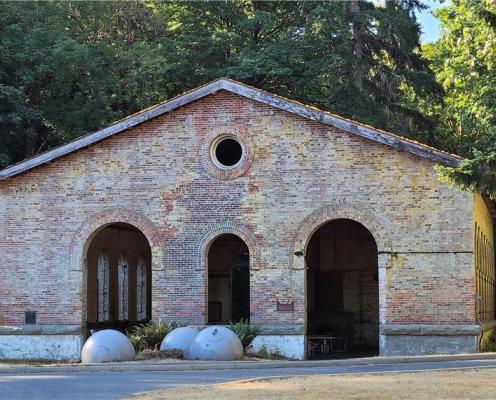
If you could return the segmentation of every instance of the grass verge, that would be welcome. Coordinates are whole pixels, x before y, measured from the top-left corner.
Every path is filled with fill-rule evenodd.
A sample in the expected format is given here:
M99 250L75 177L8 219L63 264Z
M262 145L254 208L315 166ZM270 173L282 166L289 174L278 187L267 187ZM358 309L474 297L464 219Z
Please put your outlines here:
M128 398L135 400L163 400L167 399L182 400L272 400L276 399L293 400L352 399L452 399L496 399L496 368L479 368L475 369L404 373L374 374L331 376L320 376L289 378L276 378L216 385L190 387L138 394Z

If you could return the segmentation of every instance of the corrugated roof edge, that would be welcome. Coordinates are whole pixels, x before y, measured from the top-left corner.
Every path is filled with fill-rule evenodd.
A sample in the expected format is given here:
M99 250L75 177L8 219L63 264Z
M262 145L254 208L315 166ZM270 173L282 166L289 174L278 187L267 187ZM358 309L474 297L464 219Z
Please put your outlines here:
M0 171L0 181L17 175L99 142L128 129L161 115L221 90L225 90L230 92L301 116L313 120L318 121L386 145L403 150L448 166L457 166L464 158L434 148L407 138L374 128L300 103L241 83L227 78L220 78L205 85L181 94L171 99L153 106L120 120L105 128L74 140L66 144L8 167Z

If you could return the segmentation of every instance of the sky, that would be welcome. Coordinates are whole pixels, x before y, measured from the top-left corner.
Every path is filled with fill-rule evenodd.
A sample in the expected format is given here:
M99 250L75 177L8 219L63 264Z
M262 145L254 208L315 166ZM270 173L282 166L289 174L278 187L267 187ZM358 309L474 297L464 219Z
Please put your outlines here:
M432 15L432 11L438 8L442 7L446 7L450 1L445 1L443 5L439 1L425 0L423 3L430 7L422 12L417 13L417 17L420 24L422 28L421 43L427 43L435 41L439 37L440 33L440 23L437 18Z

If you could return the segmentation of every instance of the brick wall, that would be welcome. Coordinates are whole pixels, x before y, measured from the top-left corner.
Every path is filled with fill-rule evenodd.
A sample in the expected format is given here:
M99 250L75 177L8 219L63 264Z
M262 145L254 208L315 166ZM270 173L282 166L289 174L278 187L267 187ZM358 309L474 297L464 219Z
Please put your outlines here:
M398 323L427 322L431 323L474 322L474 283L472 254L465 253L473 250L472 196L449 188L437 181L430 161L226 92L221 91L45 166L0 183L0 324L23 324L25 309L37 310L39 323L80 323L85 320L84 311L83 255L92 231L107 222L128 222L143 230L152 247L153 293L152 317L200 324L205 322L206 280L205 252L210 238L222 231L236 233L245 240L250 250L252 323L301 327L305 321L304 271L293 253L315 228L314 224L327 216L359 219L375 236L381 255L380 261L387 267L381 300L383 321ZM239 170L232 174L212 169L205 148L216 135L232 132L244 142L246 156ZM295 312L277 312L276 301L294 301Z

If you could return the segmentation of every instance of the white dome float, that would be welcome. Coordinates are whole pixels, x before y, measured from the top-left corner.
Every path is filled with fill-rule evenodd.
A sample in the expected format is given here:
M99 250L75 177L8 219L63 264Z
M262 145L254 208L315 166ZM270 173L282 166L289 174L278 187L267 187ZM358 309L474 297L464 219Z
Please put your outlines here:
M220 326L210 326L199 332L193 340L189 349L189 358L192 359L207 360L228 361L240 359L243 355L243 347L240 340L236 334L228 328Z
M162 342L160 347L160 351L181 350L184 358L189 358L189 348L193 340L198 334L198 330L192 327L180 327L173 330L168 334L165 337Z
M81 352L81 360L82 364L111 362L118 361L130 361L135 359L135 351L130 341L127 336L120 332L115 330L106 329L93 333L88 339L84 345Z

